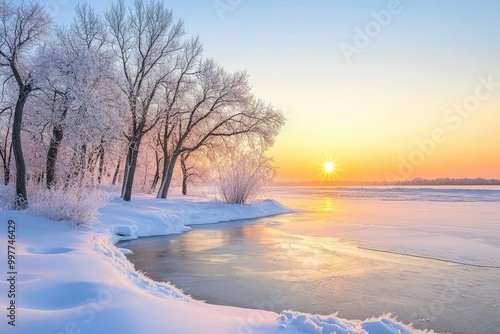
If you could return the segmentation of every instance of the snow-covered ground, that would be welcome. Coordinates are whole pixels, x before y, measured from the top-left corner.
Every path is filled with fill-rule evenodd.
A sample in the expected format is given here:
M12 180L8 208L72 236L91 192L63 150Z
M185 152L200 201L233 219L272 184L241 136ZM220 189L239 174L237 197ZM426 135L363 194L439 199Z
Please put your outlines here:
M126 259L122 250L113 246L117 241L144 236L178 233L188 230L190 224L199 224L265 216L290 212L287 208L270 199L249 206L229 205L218 202L183 199L160 200L144 195L135 197L130 204L116 198L102 210L99 219L90 227L74 229L70 222L56 222L24 212L4 211L0 213L1 229L0 271L3 278L0 282L1 319L0 324L0 333L207 333L221 334L228 333L403 333L416 332L388 317L358 321L347 321L331 315L320 316L288 311L279 314L272 312L211 305L194 300L168 283L155 282L135 271L133 265ZM11 241L11 258L14 262L8 262L8 241ZM275 296L270 296L271 303Z

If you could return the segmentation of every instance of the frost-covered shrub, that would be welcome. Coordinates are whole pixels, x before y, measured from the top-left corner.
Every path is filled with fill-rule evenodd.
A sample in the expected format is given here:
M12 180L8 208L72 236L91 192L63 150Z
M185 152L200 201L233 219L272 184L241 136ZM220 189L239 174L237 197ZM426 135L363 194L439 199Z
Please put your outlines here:
M95 189L88 189L76 186L67 188L63 187L54 187L51 189L42 189L37 192L31 197L29 205L29 210L33 213L37 215L43 216L55 221L68 220L73 222L76 226L89 224L98 217L100 207L104 207L110 198L108 194L102 191Z
M222 161L219 167L219 182L218 187L223 200L228 203L244 204L249 202L261 193L266 186L270 184L276 175L276 169L271 165L272 159L266 157L261 153L240 153L233 154L228 158Z

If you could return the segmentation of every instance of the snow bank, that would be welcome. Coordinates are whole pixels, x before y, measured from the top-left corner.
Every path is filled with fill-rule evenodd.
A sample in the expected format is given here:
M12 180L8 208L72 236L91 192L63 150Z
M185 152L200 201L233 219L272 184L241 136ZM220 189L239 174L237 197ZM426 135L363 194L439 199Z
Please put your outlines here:
M411 333L410 329L387 317L362 321L346 321L333 316L324 317L289 311L278 314L266 311L211 305L194 300L168 283L155 282L135 271L133 266L125 257L122 251L112 244L118 240L156 234L178 233L186 230L188 225L257 217L290 211L274 201L266 201L245 207L214 202L196 202L192 200L157 200L144 196L130 203L117 199L101 210L101 217L92 229L78 230L73 229L70 222L55 222L23 212L6 211L0 212L0 219L3 223L0 232L0 267L3 273L7 272L7 220L15 221L16 297L7 300L7 291L12 288L6 280L0 281L0 299L3 311L0 333L183 333L212 333L216 334L243 333L384 333ZM6 305L15 302L16 312L15 327L8 325L6 318Z
M327 316L309 315L297 312L289 311L283 311L280 316L281 328L285 329L290 327L298 329L301 333L313 333L322 334L326 333L345 334L364 334L368 333L387 334L391 334L395 333L402 334L412 334L411 329L395 322L386 316L375 319L370 319L363 322L359 321L348 321L337 318L333 316Z
M100 210L100 219L95 225L100 231L110 231L112 235L112 241L115 243L119 241L134 239L141 237L172 234L184 232L191 229L187 225L208 224L236 220L262 217L293 212L274 200L265 200L248 205L228 204L218 201L201 200L197 198L163 200L149 195L136 195L133 201L128 203L119 198L114 199L110 204Z

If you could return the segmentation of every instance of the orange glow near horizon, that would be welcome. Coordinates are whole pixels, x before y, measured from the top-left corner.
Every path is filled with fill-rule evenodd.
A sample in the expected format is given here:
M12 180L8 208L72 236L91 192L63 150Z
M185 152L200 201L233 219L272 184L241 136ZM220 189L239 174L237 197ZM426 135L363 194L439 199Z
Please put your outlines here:
M273 157L278 170L277 182L321 181L323 177L318 171L318 164L322 162L321 171L327 161L333 161L338 168L341 163L342 172L337 175L346 181L385 181L389 179L440 178L491 178L500 179L500 130L500 88L493 92L490 98L480 102L477 107L463 116L453 108L468 101L483 79L469 78L466 83L451 83L447 79L439 84L433 83L429 75L429 83L418 88L391 87L392 95L384 91L388 88L376 90L375 85L363 88L357 85L334 88L340 91L333 99L327 88L315 87L315 100L302 100L301 87L285 86L287 92L283 94L284 112L288 120L268 154ZM441 90L442 95L430 92L431 88ZM445 92L453 87L455 92ZM364 97L355 99L356 94ZM281 97L281 90L276 93ZM294 107L286 107L293 103Z
M500 123L500 115L496 111L500 109L500 97L487 102L474 114L455 129L437 117L426 128L423 124L428 122L417 122L393 126L389 121L382 129L347 132L335 131L321 131L321 127L311 121L293 120L287 125L278 137L275 145L269 152L278 167L277 182L325 181L332 180L357 181L384 181L420 178L430 179L441 178L488 178L500 179ZM335 171L327 172L331 168L325 165L331 161L335 167ZM433 113L443 114L442 109L436 109ZM435 131L442 135L433 137ZM327 152L333 152L334 159L321 157L331 157L332 153Z
M408 173L399 176L399 169L407 165L400 160L398 156L382 156L379 161L361 157L354 157L345 163L341 173L335 173L335 178L333 173L319 172L318 163L309 162L304 159L275 154L274 161L278 168L278 175L276 181L281 182L326 181L338 180L351 181L386 181L386 173L393 173L403 179L423 178L427 179L444 178L496 178L500 178L500 152L493 152L485 158L476 152L465 152L466 155L446 156L430 158L423 165L410 167Z

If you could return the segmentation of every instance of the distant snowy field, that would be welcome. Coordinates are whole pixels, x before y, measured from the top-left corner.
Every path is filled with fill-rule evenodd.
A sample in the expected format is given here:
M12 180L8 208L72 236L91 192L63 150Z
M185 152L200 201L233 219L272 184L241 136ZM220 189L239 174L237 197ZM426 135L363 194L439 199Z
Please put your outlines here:
M116 198L103 209L99 218L92 227L74 230L69 222L55 222L23 212L6 211L0 212L2 227L0 233L1 248L0 255L0 266L3 276L7 271L7 220L15 221L16 295L14 299L6 299L10 285L4 278L0 283L1 318L0 333L221 333L384 333L409 333L416 332L388 317L358 321L349 321L337 318L333 315L320 316L288 311L279 314L271 312L205 304L194 300L168 283L154 282L135 270L125 257L122 250L115 247L112 243L143 236L179 233L188 230L190 225L259 217L291 212L286 208L271 199L248 206L230 205L218 202L183 199L160 200L145 195L136 197L130 204ZM15 327L8 325L7 304L15 300L16 312Z

